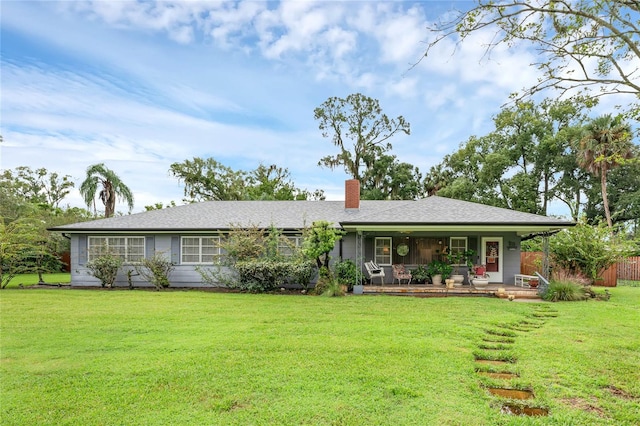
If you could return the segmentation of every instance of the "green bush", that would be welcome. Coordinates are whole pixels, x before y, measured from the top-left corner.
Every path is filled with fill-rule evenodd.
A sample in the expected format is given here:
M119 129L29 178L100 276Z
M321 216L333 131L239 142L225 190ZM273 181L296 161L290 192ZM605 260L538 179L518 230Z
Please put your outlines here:
M347 286L350 291L353 287L357 282L359 278L362 283L363 276L353 261L349 259L345 259L338 262L334 265L334 275L339 284Z
M559 301L573 301L586 300L587 297L584 286L576 282L569 280L564 280L560 281L552 281L542 295L543 300L556 302Z
M256 292L263 292L270 291L282 286L286 281L289 276L290 269L290 262L265 259L257 259L255 260L248 260L236 262L235 269L238 274L238 280L234 282L229 286L245 291Z
M319 295L331 297L344 296L343 284L333 277L332 273L326 268L322 267L319 272L319 278L314 289L314 294Z
M580 273L589 279L593 285L606 269L634 251L633 244L613 232L604 224L593 226L581 222L574 227L562 230L550 239L550 252L555 265L571 273Z
M86 263L86 266L89 270L92 276L93 276L100 280L102 287L111 288L115 282L119 268L122 266L123 260L118 256L114 254L106 253Z
M310 260L296 260L289 262L289 280L295 284L302 285L303 289L308 290L310 282L313 279L317 269L314 261Z
M419 265L414 269L410 270L410 271L412 275L412 280L418 283L422 283L427 281L427 280L430 276L429 271L423 265Z
M152 284L158 289L166 288L170 286L169 276L174 268L174 264L161 253L157 253L151 258L142 259L140 263L134 267L136 272L146 280Z

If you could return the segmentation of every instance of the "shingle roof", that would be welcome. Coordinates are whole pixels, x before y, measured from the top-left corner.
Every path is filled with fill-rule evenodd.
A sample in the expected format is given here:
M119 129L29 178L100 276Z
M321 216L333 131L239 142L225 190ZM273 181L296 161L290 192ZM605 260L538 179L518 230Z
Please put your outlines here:
M280 229L301 229L318 220L324 220L344 226L367 225L476 225L480 226L514 224L561 227L573 225L570 221L458 200L434 196L415 201L378 201L362 200L359 209L344 209L344 201L213 201L191 204L129 215L78 223L51 228L53 230L66 232L151 231L167 232L176 231L223 230L239 226L251 226L268 227L272 225Z

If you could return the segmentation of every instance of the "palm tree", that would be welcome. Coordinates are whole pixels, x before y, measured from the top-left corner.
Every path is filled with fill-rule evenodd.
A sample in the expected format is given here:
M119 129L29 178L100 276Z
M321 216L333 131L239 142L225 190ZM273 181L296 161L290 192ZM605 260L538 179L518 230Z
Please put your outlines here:
M607 172L621 164L627 159L632 158L632 134L630 125L622 121L621 115L613 117L609 114L594 119L586 126L579 141L578 152L578 164L587 171L596 176L600 176L604 211L608 226L612 228L612 222L607 193Z
M109 169L102 163L88 166L86 179L81 183L80 192L86 204L90 209L93 202L95 212L95 205L94 201L99 185L101 189L98 195L105 207L105 218L111 217L115 213L116 195L124 198L128 205L130 212L134 207L133 195L130 190L113 171Z

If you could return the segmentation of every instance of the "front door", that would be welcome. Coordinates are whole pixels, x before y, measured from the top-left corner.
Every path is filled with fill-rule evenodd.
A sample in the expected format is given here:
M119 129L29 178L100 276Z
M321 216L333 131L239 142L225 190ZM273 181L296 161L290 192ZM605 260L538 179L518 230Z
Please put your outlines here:
M482 242L481 259L481 263L485 264L487 273L489 276L489 281L493 283L503 283L503 239L500 237L483 237L481 241Z

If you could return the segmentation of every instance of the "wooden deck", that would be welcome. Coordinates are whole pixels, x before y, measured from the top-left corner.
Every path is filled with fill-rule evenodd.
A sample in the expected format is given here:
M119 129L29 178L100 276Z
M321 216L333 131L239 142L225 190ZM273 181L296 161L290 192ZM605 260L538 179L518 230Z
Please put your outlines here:
M438 286L421 284L385 284L381 285L365 285L363 289L363 295L370 295L380 294L393 295L402 295L420 297L453 297L458 296L495 297L508 298L509 295L513 295L517 299L541 299L536 289L511 285L497 284L490 284L484 288L476 288L473 286L465 285L447 289L445 285ZM498 291L499 288L504 288L504 294Z

